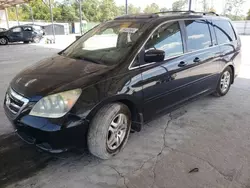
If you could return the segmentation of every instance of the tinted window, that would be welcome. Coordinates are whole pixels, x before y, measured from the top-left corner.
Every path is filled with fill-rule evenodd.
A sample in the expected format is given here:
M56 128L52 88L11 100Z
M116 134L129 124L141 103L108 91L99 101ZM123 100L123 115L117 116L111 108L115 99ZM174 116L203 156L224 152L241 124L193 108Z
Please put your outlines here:
M24 31L32 31L32 28L30 27L23 27Z
M13 27L12 32L21 32L21 28L19 27L15 28L14 29Z
M183 46L180 28L178 22L173 22L175 23L169 23L164 25L157 30L151 37L147 43L145 47L146 51L150 49L156 49L165 51L165 58L178 55L183 54Z
M215 20L217 21L213 21L216 34L219 45L220 44L226 43L236 40L236 37L233 29L232 26L229 21L225 21Z
M185 22L187 33L187 43L188 51L193 51L203 49L212 46L211 38L209 28L207 22L203 20L189 20Z
M34 24L33 28L36 30L42 30L42 27L40 26L35 26Z

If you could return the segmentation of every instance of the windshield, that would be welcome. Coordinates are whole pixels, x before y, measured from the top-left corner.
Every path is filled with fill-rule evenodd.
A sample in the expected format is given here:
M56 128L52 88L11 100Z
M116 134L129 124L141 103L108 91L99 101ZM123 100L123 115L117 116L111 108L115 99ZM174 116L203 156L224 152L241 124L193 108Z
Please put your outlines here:
M139 22L131 21L127 22L121 21L112 21L100 25L90 31L69 47L62 53L65 56L76 59L81 59L89 61L100 64L109 65L113 65L118 63L125 57L126 57L133 46L137 41L144 31L146 26L145 22Z

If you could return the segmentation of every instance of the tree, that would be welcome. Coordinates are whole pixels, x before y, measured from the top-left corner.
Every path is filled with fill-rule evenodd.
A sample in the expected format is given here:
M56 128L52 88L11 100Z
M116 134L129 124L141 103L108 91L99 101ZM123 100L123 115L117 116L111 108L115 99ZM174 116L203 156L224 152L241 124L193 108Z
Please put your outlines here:
M209 8L207 2L207 0L201 0L202 8L203 12L208 12Z
M171 9L169 8L164 7L160 9L160 13L161 12L171 11Z
M129 4L128 7L128 14L137 14L141 13L141 8L139 7L134 6L133 4ZM119 6L118 9L118 15L124 15L126 13L125 6Z
M128 13L131 14L136 14L141 13L141 8L139 7L137 7L131 4L129 4L128 9Z
M118 14L118 8L115 3L114 0L102 0L100 6L100 16L99 21L103 22L104 21L110 20L117 16Z
M147 5L145 9L144 8L144 13L153 13L160 12L160 8L159 7L156 3L152 3L151 5Z
M179 0L175 1L172 5L172 10L175 11L183 10L187 2L187 0Z
M235 15L237 16L242 10L242 5L244 4L245 0L226 0L225 6L224 9L224 15L230 14Z
M250 8L249 11L248 11L246 19L249 20L250 20Z
M47 1L39 0L34 0L30 2L30 6L32 7L33 12L33 16L35 20L42 20L49 21L50 19L50 13L48 5L48 2ZM53 7L55 6L53 5L52 5Z
M98 0L84 0L82 5L83 9L84 16L87 21L91 21L95 22L99 21L101 16L100 3Z

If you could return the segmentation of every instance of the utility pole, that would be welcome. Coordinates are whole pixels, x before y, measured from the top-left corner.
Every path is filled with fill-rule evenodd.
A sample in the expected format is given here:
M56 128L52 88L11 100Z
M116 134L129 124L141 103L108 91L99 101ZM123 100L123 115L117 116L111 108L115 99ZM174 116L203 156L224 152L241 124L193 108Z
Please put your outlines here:
M9 29L9 24L8 11L6 7L5 10L5 15L7 28Z
M125 4L126 14L128 14L128 0L125 0Z
M30 10L31 18L34 25L34 20L32 8L30 5Z
M20 25L19 21L18 8L16 4L15 8L16 12L16 16L18 24L19 25Z
M82 0L79 0L79 7L80 21L80 32L82 36Z
M192 0L189 0L189 11L191 11L192 4Z
M55 44L55 30L53 16L53 12L51 2L51 0L49 0L50 14L52 25L52 29L54 41L53 41Z

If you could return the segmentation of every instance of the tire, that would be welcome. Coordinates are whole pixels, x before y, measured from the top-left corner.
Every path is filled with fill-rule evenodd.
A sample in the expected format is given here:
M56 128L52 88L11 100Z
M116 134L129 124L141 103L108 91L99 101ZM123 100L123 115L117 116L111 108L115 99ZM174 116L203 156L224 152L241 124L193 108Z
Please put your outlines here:
M24 41L24 44L29 44L29 41Z
M41 39L38 37L34 37L33 40L34 43L39 43Z
M121 103L113 103L105 106L100 109L91 121L89 129L87 138L88 148L91 153L96 156L102 159L108 159L117 154L123 149L127 142L129 135L131 127L131 115L130 111L127 106ZM124 122L121 124L118 122ZM118 143L120 139L120 144ZM119 132L120 129L120 134Z
M7 45L8 43L8 39L5 37L0 37L0 45Z
M226 67L223 71L220 77L219 81L217 85L216 91L212 94L215 96L220 97L226 95L230 89L233 77L233 73L231 68L230 67ZM226 87L225 87L226 84L228 86ZM225 84L224 87L223 84L224 84Z

